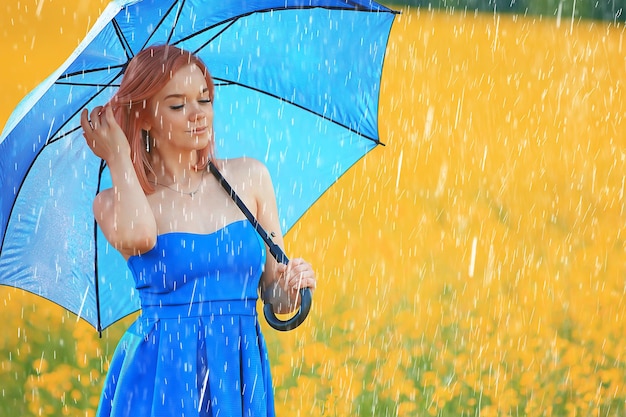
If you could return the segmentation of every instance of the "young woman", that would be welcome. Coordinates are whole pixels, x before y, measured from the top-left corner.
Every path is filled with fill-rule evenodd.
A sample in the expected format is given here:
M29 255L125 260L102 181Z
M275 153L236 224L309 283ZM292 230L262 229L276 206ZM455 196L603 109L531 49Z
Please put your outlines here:
M130 62L116 96L106 106L82 111L81 122L87 144L94 153L105 160L110 170L113 187L98 194L93 203L95 217L106 238L127 260L141 298L142 314L121 339L112 358L98 410L99 416L274 416L272 383L266 349L255 307L259 293L272 303L277 313L291 312L298 307L297 291L304 287L315 288L316 280L312 266L302 259L293 259L285 267L266 254L266 247L251 224L207 169L209 161L216 165L265 229L275 234L274 242L283 245L273 187L267 170L261 162L249 158L218 160L214 149L213 108L214 86L208 70L198 57L174 46L153 46L137 54Z

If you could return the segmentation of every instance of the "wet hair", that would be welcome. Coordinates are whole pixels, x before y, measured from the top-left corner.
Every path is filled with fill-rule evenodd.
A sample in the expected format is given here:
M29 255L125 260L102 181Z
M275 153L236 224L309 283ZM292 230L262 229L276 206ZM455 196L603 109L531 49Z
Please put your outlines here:
M213 101L214 97L214 84L211 76L206 66L199 57L187 51L171 45L159 45L146 48L133 57L127 67L119 89L109 103L117 121L129 140L131 151L131 159L141 185L146 194L152 194L155 190L154 186L147 180L150 172L154 173L146 146L153 146L145 143L151 140L147 131L141 129L151 116L149 102L170 80L172 75L180 69L191 64L198 66L204 75L208 89L209 98ZM199 158L195 169L200 170L206 168L208 161L215 159L214 138L210 138L209 146L199 151Z

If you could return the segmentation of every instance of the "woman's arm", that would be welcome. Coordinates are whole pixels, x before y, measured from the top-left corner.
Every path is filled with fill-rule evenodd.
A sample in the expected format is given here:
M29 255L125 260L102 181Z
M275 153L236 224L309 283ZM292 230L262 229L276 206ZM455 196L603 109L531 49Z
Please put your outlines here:
M268 253L264 271L262 275L260 284L261 296L265 302L271 303L275 313L289 313L298 308L300 301L298 292L300 288L309 288L314 289L316 284L315 274L311 265L301 258L291 259L287 265L280 264ZM250 168L252 181L258 181L258 184L252 184L255 192L257 210L256 215L259 222L268 233L273 234L273 242L284 249L284 240L280 225L275 195L271 179L267 169L261 162L253 161Z
M106 161L110 171L113 187L99 193L94 200L93 209L96 220L110 244L126 257L145 252L153 247L156 241L156 222L150 206L137 177L130 155L130 147L125 135L115 119L111 107L95 107L89 120L86 108L81 115L81 124L84 130L84 136L88 145L95 154Z

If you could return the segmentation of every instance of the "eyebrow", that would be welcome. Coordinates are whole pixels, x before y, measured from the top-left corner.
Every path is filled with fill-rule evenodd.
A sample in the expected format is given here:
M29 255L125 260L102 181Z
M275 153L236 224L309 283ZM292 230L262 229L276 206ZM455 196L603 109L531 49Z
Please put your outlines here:
M166 100L172 98L185 98L185 96L184 94L180 94L174 93L176 94L171 94L165 97L164 100ZM209 92L209 91L208 87L202 90L201 94L205 94L205 93Z

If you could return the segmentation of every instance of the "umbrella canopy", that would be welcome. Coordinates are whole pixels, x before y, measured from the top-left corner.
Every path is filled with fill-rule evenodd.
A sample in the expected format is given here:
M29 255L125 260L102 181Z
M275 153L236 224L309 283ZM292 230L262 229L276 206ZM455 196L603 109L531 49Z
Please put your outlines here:
M60 304L101 330L139 308L139 298L123 258L109 245L93 219L91 204L96 193L112 185L105 163L90 152L83 139L79 119L81 109L106 104L117 89L130 58L149 45L172 44L198 54L207 65L215 81L214 125L217 155L222 158L249 156L264 161L273 176L282 228L286 231L345 171L379 143L377 112L379 89L386 44L395 12L371 1L307 0L223 1L185 0L116 0L108 6L85 39L64 64L20 103L9 119L0 140L0 284L22 288Z

